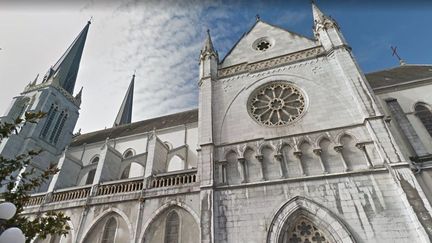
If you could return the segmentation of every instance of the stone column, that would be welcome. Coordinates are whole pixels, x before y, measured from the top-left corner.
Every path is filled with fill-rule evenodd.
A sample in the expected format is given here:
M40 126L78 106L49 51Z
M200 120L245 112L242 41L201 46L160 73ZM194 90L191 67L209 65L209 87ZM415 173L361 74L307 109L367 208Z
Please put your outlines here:
M256 157L260 163L261 164L262 180L265 181L268 179L265 176L266 172L265 174L264 158L263 160L264 156L262 155L256 155Z
M373 168L373 166L369 155L366 149L366 147L364 143L358 143L357 142L356 147L359 149L363 152L366 158L367 163L367 167L369 168Z
M295 150L294 155L298 158L300 171L302 176L306 176L302 162L302 152L300 151L296 151Z
M349 171L349 169L344 157L342 153L343 147L342 145L339 145L334 147L335 150L339 155L343 164L345 172Z
M280 165L280 170L281 178L286 178L288 177L287 168L282 154L276 154L275 157L275 159L279 161Z
M241 171L242 179L241 183L246 183L248 182L247 165L245 158L238 158L238 162L240 163L241 167Z
M322 159L322 149L318 148L319 149L315 149L313 150L314 154L316 154L319 160L320 164L322 168L323 173L326 174L328 173L327 169L326 169Z

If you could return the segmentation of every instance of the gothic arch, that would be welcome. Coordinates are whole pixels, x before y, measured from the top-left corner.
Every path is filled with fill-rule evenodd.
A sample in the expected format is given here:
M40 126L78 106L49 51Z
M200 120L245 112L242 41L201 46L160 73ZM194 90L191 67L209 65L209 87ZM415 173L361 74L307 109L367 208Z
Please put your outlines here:
M261 144L258 149L258 153L260 153L257 155L263 155L263 150L267 148L272 150L273 151L277 151L277 147L276 149L271 143L265 142Z
M282 149L286 146L291 147L289 148L294 148L293 144L289 143L288 141L282 140L281 139L280 144L279 142L276 149L276 153L279 154L283 153L282 152Z
M346 136L351 137L355 143L358 143L358 139L355 135L350 132L344 131L340 132L336 137L335 140L336 144L337 144L341 145L342 143L341 144L341 139ZM332 141L331 139L330 141Z
M272 215L267 237L267 243L279 243L279 238L286 223L294 219L295 220L300 216L308 219L323 231L324 231L333 238L335 242L355 243L356 242L353 236L348 229L348 227L332 212L323 206L309 199L300 196L296 196L285 203Z
M149 229L151 225L154 221L158 219L159 216L165 212L170 211L174 207L178 207L184 210L192 216L194 220L197 225L199 232L201 232L200 223L200 218L196 212L190 207L184 203L176 201L171 201L167 203L166 203L160 207L155 211L152 214L149 218L145 223L142 229L141 233L139 237L139 242L144 242L144 237ZM201 237L199 234L199 242Z
M120 209L116 208L109 208L109 209L103 212L98 216L89 224L91 226L83 233L84 237L81 238L79 242L83 243L89 235L102 219L103 219L111 214L116 214L122 218L126 224L129 232L130 237L129 238L130 242L132 242L133 237L135 233L134 229L129 219L125 213Z
M246 151L247 152L249 151L256 152L256 148L255 147L250 145L246 145L242 153L242 154L241 158L245 158Z
M314 145L317 149L318 148L320 147L320 143L324 140L326 139L330 141L330 142L334 142L332 138L331 140L331 137L326 134L321 134L320 137L319 135L315 141Z

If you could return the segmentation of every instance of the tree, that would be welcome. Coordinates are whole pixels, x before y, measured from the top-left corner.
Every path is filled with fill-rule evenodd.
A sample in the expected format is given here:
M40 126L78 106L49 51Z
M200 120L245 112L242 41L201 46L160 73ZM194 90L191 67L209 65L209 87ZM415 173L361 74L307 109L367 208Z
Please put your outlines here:
M71 219L62 212L51 211L44 214L38 215L32 219L22 214L24 207L30 198L30 192L39 187L53 175L57 173L58 169L55 165L51 164L45 171L37 173L32 169L27 169L33 158L39 155L42 151L31 150L17 156L13 159L8 159L0 155L0 175L1 187L6 190L0 196L1 199L15 204L17 211L14 217L4 223L2 228L16 227L20 228L26 237L26 241L29 242L36 237L44 239L49 235L66 235L70 229L67 222ZM25 112L25 119L17 118L13 123L0 123L0 142L4 139L9 137L14 133L18 133L19 129L28 123L35 123L46 114L42 112Z

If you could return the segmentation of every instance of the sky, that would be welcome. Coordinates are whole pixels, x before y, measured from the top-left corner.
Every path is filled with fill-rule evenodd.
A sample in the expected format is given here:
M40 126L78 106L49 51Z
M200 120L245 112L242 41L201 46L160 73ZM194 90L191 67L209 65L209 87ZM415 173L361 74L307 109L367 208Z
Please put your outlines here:
M207 29L210 29L214 45L221 60L242 35L254 24L257 13L263 21L312 38L312 16L310 0L276 1L224 1L220 0L188 1L143 1L131 0L111 1L93 0L63 1L47 1L0 0L0 111L3 115L10 103L38 73L43 76L51 65L57 61L91 17L92 19L75 88L75 94L83 86L83 94L80 116L75 131L81 129L83 133L111 127L133 74L136 72L133 114L132 120L137 121L197 107L198 87L198 59ZM318 5L325 13L336 19L358 62L365 73L398 66L398 61L392 54L389 46L397 46L399 55L409 64L432 64L432 49L430 45L432 37L432 3L425 0L403 1L354 1L318 0Z

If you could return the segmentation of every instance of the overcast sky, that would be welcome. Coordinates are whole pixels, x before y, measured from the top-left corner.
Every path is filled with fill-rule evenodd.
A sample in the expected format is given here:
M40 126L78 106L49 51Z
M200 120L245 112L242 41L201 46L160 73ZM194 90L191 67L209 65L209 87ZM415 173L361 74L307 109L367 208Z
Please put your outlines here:
M4 113L13 97L19 94L27 83L33 80L38 73L42 76L61 56L89 19L93 17L82 59L75 92L84 87L81 111L76 130L80 128L85 132L111 127L133 73L136 69L133 122L148 118L189 109L197 106L198 57L207 27L211 30L213 41L221 59L253 23L257 13L265 21L307 36L312 36L312 15L309 1L270 1L264 2L188 1L71 1L67 4L63 1L37 1L8 1L2 0L0 6L0 112ZM425 1L415 1L408 4L401 1L362 1L361 5L352 2L318 1L322 10L337 20L365 73L398 65L396 59L391 56L390 45L398 46L399 53L409 64L432 64L431 38L432 6Z

